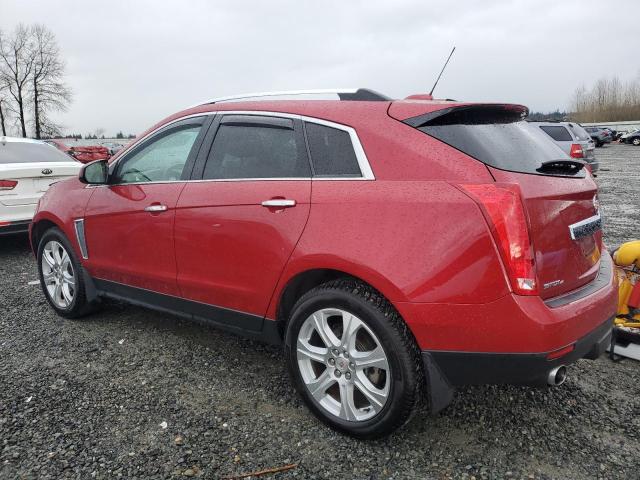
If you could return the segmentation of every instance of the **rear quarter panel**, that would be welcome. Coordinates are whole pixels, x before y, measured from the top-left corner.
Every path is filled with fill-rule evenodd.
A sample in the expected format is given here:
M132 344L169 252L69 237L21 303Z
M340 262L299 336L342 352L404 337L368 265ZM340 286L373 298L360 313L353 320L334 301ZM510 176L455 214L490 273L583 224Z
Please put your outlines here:
M308 270L322 268L338 270L362 279L380 291L392 302L468 303L473 304L490 302L507 294L509 291L498 255L481 212L471 200L448 183L440 181L421 182L417 181L313 181L311 215L302 236L281 278L274 298L278 299L284 287L295 275ZM270 305L267 317L275 318L277 308L277 300Z

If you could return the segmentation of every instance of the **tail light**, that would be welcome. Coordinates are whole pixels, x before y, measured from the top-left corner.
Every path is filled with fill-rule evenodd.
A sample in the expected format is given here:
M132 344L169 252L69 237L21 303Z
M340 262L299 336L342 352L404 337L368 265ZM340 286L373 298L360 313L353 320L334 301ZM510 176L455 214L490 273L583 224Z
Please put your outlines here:
M573 158L584 158L584 153L583 149L580 144L572 144L571 146L570 153L570 157Z
M8 190L12 190L13 189L17 186L18 182L13 180L0 180L0 191Z
M500 251L514 293L521 295L539 295L535 264L535 260L524 208L521 197L519 186L515 184L465 184L460 186L481 208L490 226L492 233Z

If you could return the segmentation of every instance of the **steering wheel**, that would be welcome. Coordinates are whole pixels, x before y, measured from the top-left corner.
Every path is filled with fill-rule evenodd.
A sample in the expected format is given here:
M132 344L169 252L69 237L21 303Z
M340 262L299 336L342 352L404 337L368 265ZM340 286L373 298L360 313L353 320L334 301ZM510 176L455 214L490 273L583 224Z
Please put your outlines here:
M173 164L165 169L164 176L165 180L180 180L184 168L184 164Z
M123 179L126 175L132 174L136 176L136 181L141 181L139 180L148 181L152 181L149 177L137 169L135 168L131 168L129 169L122 173L122 175Z

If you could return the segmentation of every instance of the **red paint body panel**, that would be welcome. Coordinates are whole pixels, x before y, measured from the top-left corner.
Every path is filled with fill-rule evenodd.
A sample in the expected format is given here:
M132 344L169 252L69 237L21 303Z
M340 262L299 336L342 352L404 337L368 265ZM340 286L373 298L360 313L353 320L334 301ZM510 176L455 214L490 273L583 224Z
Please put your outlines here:
M601 231L579 240L572 240L568 226L591 217L597 214L593 200L598 188L589 174L584 178L572 178L532 175L502 171L494 168L489 168L498 182L512 182L519 183L529 219L531 236L536 257L538 280L540 285L561 281L559 285L541 289L541 298L550 298L573 290L592 281L598 272L600 255L603 247Z
M524 353L547 352L569 345L587 334L611 317L617 306L617 288L615 274L607 286L589 296L561 307L550 308L538 297L521 296L510 294L483 305L410 303L399 302L395 305L412 330L421 349L453 351L509 353Z
M90 274L95 277L171 295L179 295L176 280L176 266L173 233L175 210L179 195L185 185L181 182L164 184L137 184L96 188L86 209L85 216L85 232L90 258L84 262ZM168 211L150 214L143 209L154 204L167 205Z
M153 126L149 132L186 115L218 111L265 111L304 115L348 125L356 130L376 180L209 181L88 188L75 179L55 185L44 197L34 220L48 219L61 226L77 249L72 220L84 217L90 259L84 263L93 276L230 309L275 319L283 290L297 275L316 268L337 270L359 278L375 287L394 304L416 337L420 349L477 352L548 352L570 344L610 318L616 309L615 277L599 291L563 307L549 308L540 297L521 297L512 293L490 229L478 205L453 185L460 183L516 182L520 185L531 228L540 284L563 277L565 284L544 290L543 297L553 297L591 281L599 263L587 264L595 248L602 249L601 234L577 243L567 239L568 225L593 215L594 182L590 177L582 180L517 174L491 169L461 152L397 120L463 104L455 102L410 100L397 102L271 101L210 104L180 112ZM296 207L279 210L264 208L260 202L276 197L296 200ZM143 208L157 202L167 205L170 210L154 216ZM113 157L124 155L142 139L144 134Z
M53 223L60 228L70 241L78 257L81 257L80 248L75 234L74 225L74 220L84 216L85 208L93 192L93 189L87 189L85 185L75 178L72 178L52 184L40 199L38 206L30 227L30 232L33 226L42 221L48 221ZM36 253L38 245L32 244L32 248Z
M281 279L275 298L292 277L304 271L316 268L335 269L363 279L382 292L393 302L457 302L480 304L493 301L510 291L497 253L484 218L476 205L456 188L444 182L410 182L378 181L372 182L314 181L311 212L305 231ZM275 319L276 305L273 301L267 316ZM453 212L467 221L459 222L452 218Z
M279 277L305 226L308 217L311 192L311 180L305 181L208 181L189 183L180 197L176 217L175 238L178 272L178 281L182 297L188 299L254 314L264 316L270 299ZM276 198L296 200L297 204L289 208L269 208L262 206L260 202Z

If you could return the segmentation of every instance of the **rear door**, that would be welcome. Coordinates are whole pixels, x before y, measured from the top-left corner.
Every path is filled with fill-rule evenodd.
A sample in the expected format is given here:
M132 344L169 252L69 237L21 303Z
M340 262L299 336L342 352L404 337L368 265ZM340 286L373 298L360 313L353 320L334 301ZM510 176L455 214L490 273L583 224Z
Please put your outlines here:
M578 169L567 162L568 158L561 149L551 142L542 130L522 120L522 112L513 106L490 106L476 105L433 116L423 122L419 119L412 124L420 130L448 144L486 164L496 182L519 184L528 216L530 237L534 248L538 278L542 298L549 298L575 289L593 280L598 273L602 242L602 236L596 199L597 187L590 174L584 168Z
M182 297L219 308L207 308L202 315L216 316L215 320L226 323L238 322L238 317L229 312L238 311L263 318L279 277L303 230L309 214L311 190L310 169L301 121L277 116L224 114L211 130L215 136L210 150L199 158L195 176L201 180L187 183L178 203L175 226L175 243L179 286ZM259 330L259 324L236 326Z

